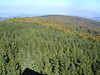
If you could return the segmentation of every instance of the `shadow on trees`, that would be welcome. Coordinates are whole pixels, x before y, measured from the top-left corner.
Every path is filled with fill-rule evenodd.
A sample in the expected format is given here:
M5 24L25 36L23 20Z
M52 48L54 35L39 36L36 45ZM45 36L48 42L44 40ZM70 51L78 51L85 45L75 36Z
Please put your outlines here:
M48 75L46 74L42 74L35 71L28 68L26 68L21 75Z

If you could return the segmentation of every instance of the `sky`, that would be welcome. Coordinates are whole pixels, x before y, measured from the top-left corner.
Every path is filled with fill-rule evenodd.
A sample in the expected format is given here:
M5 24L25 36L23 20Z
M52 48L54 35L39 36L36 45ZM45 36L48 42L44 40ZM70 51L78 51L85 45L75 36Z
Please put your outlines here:
M0 0L0 16L4 16L19 15L34 15L32 14L37 15L50 15L54 14L67 15L75 16L90 17L100 17L100 0Z

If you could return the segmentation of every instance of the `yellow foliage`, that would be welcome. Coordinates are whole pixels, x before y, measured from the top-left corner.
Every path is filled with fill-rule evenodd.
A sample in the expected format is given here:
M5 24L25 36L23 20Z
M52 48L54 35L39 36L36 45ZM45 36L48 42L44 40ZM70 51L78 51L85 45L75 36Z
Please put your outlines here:
M9 23L7 22L21 23L29 23L34 24L41 25L45 27L49 27L60 30L67 34L76 35L77 34L83 37L84 38L91 38L95 40L99 39L100 41L100 36L93 36L87 33L80 33L76 31L71 31L67 29L70 28L77 28L79 25L66 25L66 27L63 27L65 26L58 24L60 23L55 23L51 22L54 21L47 18L37 17L23 17L25 18L21 17L23 18L9 19L4 21L0 21L0 23L6 22ZM80 25L80 26L81 26L82 25Z

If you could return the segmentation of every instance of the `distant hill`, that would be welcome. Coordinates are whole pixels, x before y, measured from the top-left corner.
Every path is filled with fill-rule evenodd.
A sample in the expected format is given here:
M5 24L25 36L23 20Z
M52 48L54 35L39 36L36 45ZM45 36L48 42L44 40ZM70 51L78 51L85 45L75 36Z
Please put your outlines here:
M53 23L57 23L64 26L65 27L69 26L68 29L73 30L80 32L86 32L90 31L89 34L90 32L91 34L91 30L95 32L97 31L97 33L100 29L100 22L88 19L80 17L75 16L71 16L59 15L45 15L47 16L43 16L43 17L48 19L52 21ZM49 22L49 21L48 20L48 22Z
M15 19L5 20L8 21L20 22L31 23L38 23L36 24L41 23L41 24L44 23L50 25L51 24L52 25L56 25L71 31L75 31L79 33L88 33L92 35L100 35L100 22L88 19L74 16L70 16L60 15L45 15L47 16L33 17L20 17Z
M93 20L100 21L100 17L92 17L94 18L90 18Z
M0 17L0 21L8 19L11 19L15 17Z
M96 21L100 21L100 17L83 17L85 18Z
M66 19L66 23L68 19L68 21L72 20L70 21L75 23L75 24L79 22L80 23L85 23L91 25L91 24L94 25L92 24L96 25L100 25L100 23L97 21L96 21L89 19L75 16L71 16L61 15L46 15L41 17L45 17L50 18L63 19L65 21ZM98 19L99 19L99 18L98 17ZM72 24L72 23L71 22L71 24Z

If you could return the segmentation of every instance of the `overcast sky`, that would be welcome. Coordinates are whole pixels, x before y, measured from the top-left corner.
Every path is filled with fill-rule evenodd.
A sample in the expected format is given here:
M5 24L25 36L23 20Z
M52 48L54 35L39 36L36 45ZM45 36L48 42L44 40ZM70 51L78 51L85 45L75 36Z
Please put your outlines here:
M32 14L46 15L51 14L58 14L65 15L80 16L95 17L100 17L100 0L0 0L0 15L7 15L18 14L16 15L20 14L18 15L29 14L29 15Z

